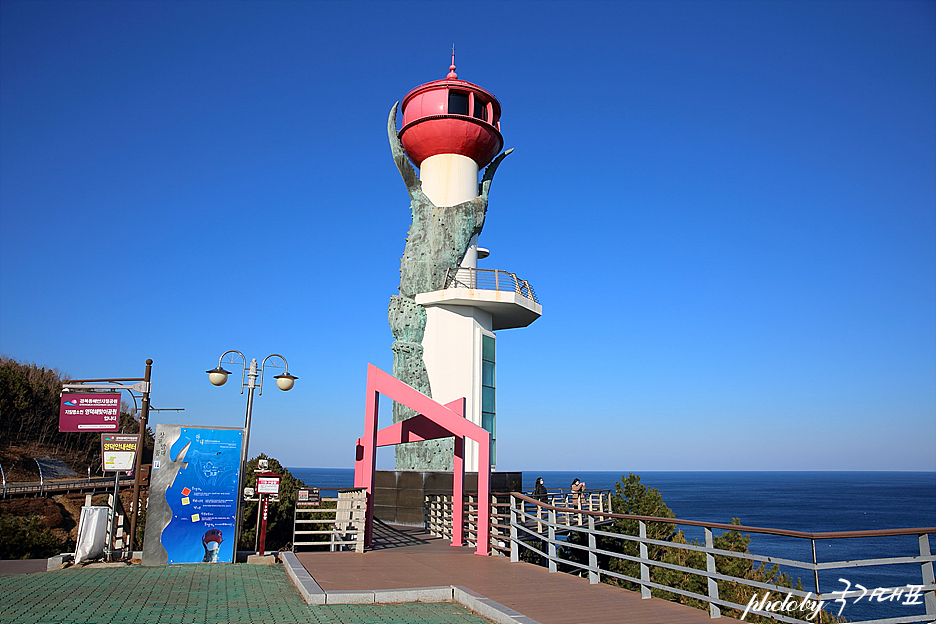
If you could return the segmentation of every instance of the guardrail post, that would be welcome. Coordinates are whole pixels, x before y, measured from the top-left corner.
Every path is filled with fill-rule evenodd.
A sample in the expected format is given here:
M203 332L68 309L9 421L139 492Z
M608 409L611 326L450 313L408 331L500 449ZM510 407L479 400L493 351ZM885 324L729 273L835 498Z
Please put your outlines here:
M556 541L555 536L556 513L554 509L550 509L548 513L549 524L548 527L548 546L547 550L548 554L548 569L550 573L558 572L556 563L557 557Z
M355 542L355 552L360 553L364 553L364 537L366 520L367 494L366 489L362 491L363 496L357 500L352 517L354 521L354 527L356 531Z
M707 577L707 582L708 594L710 601L709 606L710 618L720 618L720 609L714 601L719 599L717 580L711 577ZM707 573L712 574L716 573L716 568L714 554L709 550L714 548L712 528L704 527L706 554L706 569Z
M925 600L927 621L932 621L936 615L936 589L925 593ZM934 576L934 567L932 561L927 561L922 563L922 578L924 585L931 585L936 583L936 576ZM929 557L931 553L928 534L921 534L919 537L920 551L921 557Z
M424 502L423 512L424 520L424 524L428 533L430 534L434 534L433 531L431 515L432 511L431 510L432 501L430 495L424 495Z
M589 531L588 538L588 551L589 581L590 584L596 584L600 582L600 577L598 569L597 552L597 540L594 533L595 529L595 517L589 514L588 521L588 527Z
M518 519L517 505L522 506L523 505L522 501L511 496L510 507L510 562L519 562L518 531L517 529Z
M641 588L641 599L648 599L652 597L651 590L645 583L650 581L649 566L642 561L649 561L649 557L647 545L644 541L647 537L646 523L642 519L639 523L639 537L641 538L639 544L639 557L641 560L640 566Z
M815 591L817 598L821 595L819 583L817 560L815 539L811 539L812 560L814 576Z
M489 539L492 549L496 546L499 549L505 547L504 540L505 535L501 524L500 515L501 506L495 494L491 492L490 499L490 509L489 513L490 523L490 534ZM492 550L492 553L502 554L500 550Z

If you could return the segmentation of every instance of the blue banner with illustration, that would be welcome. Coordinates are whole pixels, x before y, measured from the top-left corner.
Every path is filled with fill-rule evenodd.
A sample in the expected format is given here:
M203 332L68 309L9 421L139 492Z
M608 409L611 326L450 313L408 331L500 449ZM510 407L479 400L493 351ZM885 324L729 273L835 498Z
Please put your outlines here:
M192 427L173 425L157 425L153 465L149 514L156 525L152 536L148 520L144 549L144 564L218 562L233 562L239 474L243 436L243 429ZM158 534L159 546L150 542Z

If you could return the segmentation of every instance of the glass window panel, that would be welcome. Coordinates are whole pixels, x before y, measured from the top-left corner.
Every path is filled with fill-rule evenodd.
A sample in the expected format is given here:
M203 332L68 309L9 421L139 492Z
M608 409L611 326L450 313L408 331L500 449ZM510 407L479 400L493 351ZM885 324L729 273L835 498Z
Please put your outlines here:
M495 414L487 412L482 412L482 427L493 435L496 433L495 429L496 423L496 419Z
M486 121L487 119L487 103L480 99L476 97L474 99L474 117Z
M495 338L484 335L482 338L482 358L487 361L494 362L496 361L495 354Z
M468 115L469 105L469 97L468 93L456 91L449 91L448 114Z
M495 388L482 387L482 411L485 412L495 413Z
M482 364L482 385L491 388L495 387L495 366L493 362L483 361Z

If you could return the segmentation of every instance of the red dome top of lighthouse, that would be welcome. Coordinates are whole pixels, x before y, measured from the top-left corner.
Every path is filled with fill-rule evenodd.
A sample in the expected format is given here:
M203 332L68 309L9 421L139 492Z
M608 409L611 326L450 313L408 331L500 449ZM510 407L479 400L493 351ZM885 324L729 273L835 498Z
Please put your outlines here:
M455 68L453 55L453 63L446 78L421 85L409 92L402 101L403 123L399 136L408 157L419 167L427 157L442 154L459 154L474 159L479 167L485 167L501 151L503 144L499 123L501 108L497 99L488 91L472 83L458 79Z

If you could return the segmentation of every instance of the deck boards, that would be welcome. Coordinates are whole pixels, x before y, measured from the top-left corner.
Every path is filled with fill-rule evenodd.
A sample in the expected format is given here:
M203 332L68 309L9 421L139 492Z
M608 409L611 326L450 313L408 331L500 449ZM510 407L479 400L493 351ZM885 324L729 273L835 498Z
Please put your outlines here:
M465 586L495 601L518 611L542 624L713 624L708 612L655 598L642 600L638 593L602 584L590 585L586 579L562 573L549 573L546 568L524 563L511 563L507 557L487 557L475 555L473 548L450 547L447 541L416 530L375 526L374 548L366 553L297 553L298 559L325 591L395 589L452 585ZM717 622L735 622L722 616Z

